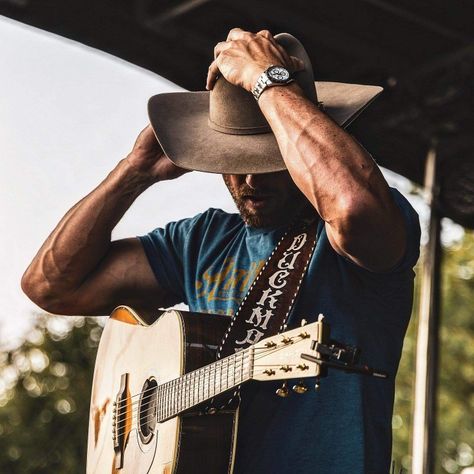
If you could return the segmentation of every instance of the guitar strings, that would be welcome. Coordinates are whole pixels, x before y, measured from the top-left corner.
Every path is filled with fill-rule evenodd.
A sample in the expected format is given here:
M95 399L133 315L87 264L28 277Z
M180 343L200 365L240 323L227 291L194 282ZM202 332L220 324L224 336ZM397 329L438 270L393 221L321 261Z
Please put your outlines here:
M187 394L189 399L193 398L193 405L201 403L203 402L194 403L195 398L199 399L201 394L199 381L202 379L209 384L211 377L216 375L217 371L226 368L227 372L219 379L216 377L213 379L215 384L218 379L222 383L223 381L228 382L229 376L230 374L235 379L236 374L239 376L238 372L241 371L241 377L248 376L250 373L250 364L251 356L248 352L245 356L236 361L236 364L224 364L202 372L203 377L197 375L197 371L202 369L188 373L196 375L193 377L188 377L188 380L184 380L181 387L175 387L180 388L181 393ZM149 389L144 391L143 394L156 390L161 388L160 393L155 393L157 400L159 395L165 395L167 401L171 401L168 396L162 392L170 391L174 388L173 385L174 380L180 380L178 379L173 379L173 380L165 383L155 388ZM137 406L140 402L140 400L136 400L124 408L117 409L116 414L118 419L123 415L127 415L130 411L130 406L132 406L131 414L134 413L138 407ZM146 407L149 403L153 403L155 400L149 400L142 404L141 407ZM197 387L197 397L193 396L196 392L192 387ZM232 385L224 391L230 390L234 385ZM122 403L126 404L126 399ZM148 396L150 397L154 394L150 394ZM192 394L192 398L188 396ZM164 400L163 396L160 400ZM269 348L263 348L267 350Z
M167 421L177 416L181 413L181 412L193 407L189 407L178 412L161 418L158 413L152 413L141 416L137 421L139 423L145 423L152 419L158 418L156 423L162 423ZM124 426L129 420L133 420L133 416L130 416L118 423L116 427L117 430L121 430ZM236 384L228 389L230 390L241 384ZM200 402L193 406L196 406L204 402ZM260 372L260 373L256 375L259 375L265 372ZM133 413L136 414L136 412Z
M129 399L132 399L143 395L150 391L156 390L159 387L163 387L166 385L181 379L196 377L199 371L205 372L206 367L214 366L213 368L209 369L207 373L210 373L212 371L216 371L225 367L229 367L234 366L229 363L231 358L235 357L235 355L232 355L227 357L190 372L186 373L179 377L175 379L170 380L161 384L156 387L148 389L144 391L130 396ZM238 354L244 353L244 357L250 356L249 350L245 348L245 350L235 354ZM259 350L263 349L267 350L269 348L253 348ZM221 363L221 361L227 361L227 363Z
M199 402L192 401L190 406L180 410L175 407L171 406L176 401L169 398L165 404L160 404L158 410L152 413L143 415L138 419L138 423L141 423L149 418L159 418L159 423L172 418L182 412L205 401ZM137 414L135 409L127 415L127 413L121 415L125 415L121 420L116 422L116 427L118 430L122 429L124 424L125 424ZM142 408L145 409L151 403L155 403L158 399L157 395L154 399L150 397L150 400L143 404ZM242 382L236 383L226 389L225 391L229 390L241 384ZM282 348L273 349L267 349L274 352ZM260 375L264 373L264 371L255 373L253 374ZM297 364L291 364L292 367ZM264 367L268 366L266 363ZM250 374L248 371L246 375ZM169 410L171 413L167 414ZM206 399L212 398L210 397ZM199 399L199 392L198 397Z
M119 409L116 413L118 414L117 418L121 417L122 415L126 417L129 412L133 417L133 414L137 411L134 409L138 407L134 407L131 412L128 408L129 407L124 407L123 409ZM265 348L267 347L259 348L257 348L269 352L276 352L282 349L287 346L280 346L282 347ZM171 407L165 405L167 404L166 403L174 402L168 397L166 397L167 399L164 405L162 403L160 406L160 410L163 411L167 410ZM166 383L159 386L157 387L163 387L169 383L168 390L172 388L172 382L175 380L180 380L178 379L174 379L173 381L167 382ZM256 356L255 358L254 356L254 361L255 361L263 357L265 357L269 354L262 354L262 352ZM150 403L154 402L156 400L151 399L142 405L143 407L147 406ZM233 387L238 385L242 382L239 383L234 385L226 389L225 391L229 390ZM193 402L191 406L193 406L197 405L203 402L197 402L196 404L193 400ZM137 404L140 400L131 403L132 406ZM233 367L235 373L235 365L233 366L227 365L227 368ZM156 390L156 388L152 388L142 393L144 393L148 391ZM298 341L293 341L297 343L304 339L305 338L302 338ZM197 373L197 371L201 370L200 368L196 371L190 373ZM155 398L158 399L158 395L161 395L157 393ZM214 371L217 370L217 366L215 369L211 369ZM186 392L187 387L182 392ZM198 389L198 399L199 397L199 387ZM127 421L125 420L120 420L120 423L124 421ZM242 369L244 369L243 364L241 368ZM166 393L166 390L161 390L161 392L165 391ZM209 376L211 371L208 371ZM197 384L193 383L194 387ZM254 364L254 367L258 366ZM160 398L160 401L164 399ZM243 357L242 359L242 364L243 362ZM194 400L194 395L193 394L193 398ZM258 374L256 375L260 375L262 374ZM191 382L191 380L188 381ZM160 394L163 395L163 393ZM232 357L234 356L229 356ZM291 364L294 365L296 364Z
M171 380L155 387L146 390L142 392L129 397L128 400L144 395L148 392L156 391L158 389L162 392L172 388L173 383L176 383L176 381L182 379L184 384L188 385L191 381L194 386L197 378L201 378L198 372L202 371L203 375L210 375L218 370L222 370L222 368L233 368L235 373L235 362L239 363L243 366L245 357L251 357L249 347L243 351L235 354L244 354L240 361L234 355L229 356L220 360L229 362L226 364L219 364L213 363L196 370L188 373L176 379ZM257 347L252 349L259 350L259 354L253 356L254 362L260 358L269 355L261 352L275 352L288 346L284 346L270 347ZM128 411L128 406L117 410L117 415ZM292 338L292 343L296 343L301 342L304 338L293 342L293 339L302 336L296 336ZM231 358L237 359L233 364L229 363ZM135 405L141 400L136 400L130 404ZM214 366L206 371L206 367L210 367ZM120 403L126 403L126 399ZM114 407L116 404L114 401Z
M146 390L128 397L128 399L132 399L143 395L150 391L156 390L158 387L162 387L173 382L177 380L188 378L192 378L193 373L195 377L199 371L205 372L205 367L215 366L207 371L210 373L212 371L216 371L220 368L221 369L224 367L230 367L231 358L237 359L237 363L239 358L235 355L243 354L242 360L245 357L250 356L250 347L242 351L224 358L188 373L184 374L180 377L171 380L155 387ZM286 345L279 347L254 347L253 350L256 351L256 350L260 351L259 355L264 351L271 351L278 350L287 346ZM298 335L291 338L292 343L299 342L304 339L306 339ZM223 361L227 361L227 364L222 363L220 364L217 363ZM300 340L294 341L292 340L299 337ZM254 356L254 360L258 360L258 356Z
M179 397L175 398L174 400L168 397L164 404L160 404L155 413L148 414L139 418L138 422L141 423L149 417L154 418L158 415L162 416L167 414L167 411L171 409L171 413L177 412L173 415L165 416L160 422L172 418L181 412L198 405L206 400L199 402L195 402L193 395L193 400L190 406L182 409L176 412L177 408L170 406L178 401ZM164 400L163 398L158 398L159 393L156 393L154 399L152 398L152 394L149 395L150 400L148 400L139 407L136 406L130 410L126 407L117 411L115 417L120 420L115 422L116 428L121 429L137 412L139 408L146 410L151 403L155 403ZM243 364L239 367L242 371L241 377L248 376L250 373L250 366L244 367L244 356L239 362ZM261 349L268 352L276 352L287 346L280 346L282 347L270 348L253 348L256 349ZM255 361L269 354L262 354L262 350L254 359ZM264 364L266 365L261 365L262 367L277 366L281 364ZM217 367L203 373L206 375L210 375L211 371L216 371ZM236 386L240 385L242 381L231 386L224 391L229 390ZM169 381L157 387L162 387L167 384L170 384L169 389L173 388ZM260 375L266 372L264 370L260 372L252 372L256 375ZM144 393L149 391L156 390L156 387L142 392ZM139 401L132 402L131 406L136 405ZM197 399L199 399L199 385L198 387ZM187 387L186 387L182 391L185 395ZM301 342L302 338L298 341L293 341L297 343ZM291 367L297 364L287 364ZM235 376L235 371L236 367L234 364L234 378ZM254 364L254 368L259 366L258 364ZM227 365L227 369L233 366ZM196 392L187 392L191 394ZM251 354L245 354L246 356ZM178 378L173 380L179 380ZM181 402L183 397L181 397ZM213 397L209 397L208 399Z

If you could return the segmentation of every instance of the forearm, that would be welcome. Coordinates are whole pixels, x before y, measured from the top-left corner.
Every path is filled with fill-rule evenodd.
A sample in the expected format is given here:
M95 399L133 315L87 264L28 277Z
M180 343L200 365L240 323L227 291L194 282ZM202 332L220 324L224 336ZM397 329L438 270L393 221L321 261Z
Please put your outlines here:
M44 298L54 298L60 295L66 295L75 291L95 269L110 249L112 230L133 202L152 182L145 174L131 171L131 167L126 159L121 161L100 185L68 211L39 250L23 277L22 286L32 298L39 294Z
M388 188L384 179L370 155L349 135L314 105L301 96L301 91L295 83L289 86L269 88L261 97L259 102L262 110L274 132L287 167L295 183L313 205L324 220L329 223L341 222L349 214L353 215L358 213L358 209L366 209L376 203L380 207L389 197Z
M363 267L375 271L385 271L391 269L400 259L405 251L406 235L402 216L392 197L388 186L381 172L369 154L349 135L314 105L302 97L300 87L296 85L269 88L260 98L260 105L276 137L284 160L295 183L315 208L326 224L327 237L335 250Z

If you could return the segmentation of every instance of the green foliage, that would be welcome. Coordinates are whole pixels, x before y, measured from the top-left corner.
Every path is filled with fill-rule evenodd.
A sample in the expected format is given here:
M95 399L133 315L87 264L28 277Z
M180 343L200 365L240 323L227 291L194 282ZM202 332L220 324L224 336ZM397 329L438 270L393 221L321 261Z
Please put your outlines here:
M463 242L446 250L443 268L442 283L443 288L440 362L440 383L437 408L438 412L437 460L438 473L459 473L464 467L474 465L474 234L467 234Z
M474 465L474 234L466 233L462 241L444 250L442 265L442 315L440 337L440 359L436 448L436 474L461 473L463 468ZM399 372L397 378L396 397L393 421L394 444L393 455L398 464L406 469L410 469L411 433L415 371L415 357L418 302L415 298L414 313L406 336ZM417 286L419 290L419 280Z
M18 349L3 353L0 360L0 445L0 472L9 474L84 473L87 441L88 412L94 360L101 329L95 319L50 317L40 316L24 344Z

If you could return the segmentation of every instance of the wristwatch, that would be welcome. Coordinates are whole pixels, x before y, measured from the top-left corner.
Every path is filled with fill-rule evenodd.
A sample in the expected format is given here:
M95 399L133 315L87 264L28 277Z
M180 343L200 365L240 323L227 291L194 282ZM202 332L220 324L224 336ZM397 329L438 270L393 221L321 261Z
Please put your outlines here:
M279 86L288 84L294 81L294 79L289 71L283 66L279 66L271 65L261 74L252 90L252 93L257 102L264 90L268 87L275 86Z

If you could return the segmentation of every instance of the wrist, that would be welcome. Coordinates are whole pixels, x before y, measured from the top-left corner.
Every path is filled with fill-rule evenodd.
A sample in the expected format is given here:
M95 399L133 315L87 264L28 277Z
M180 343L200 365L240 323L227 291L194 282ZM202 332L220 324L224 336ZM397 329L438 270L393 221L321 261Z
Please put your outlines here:
M119 190L127 194L132 194L136 197L146 190L150 186L158 182L158 179L146 170L142 169L134 163L129 154L127 157L119 161L115 169L111 172L106 180L109 190Z
M260 97L267 89L281 86L285 86L294 82L294 78L290 70L283 66L275 64L272 64L260 73L251 91L255 99L258 101Z
M293 80L293 82L286 84L268 87L262 92L258 101L261 108L267 104L276 101L280 97L303 96L303 92L301 88L297 82Z

